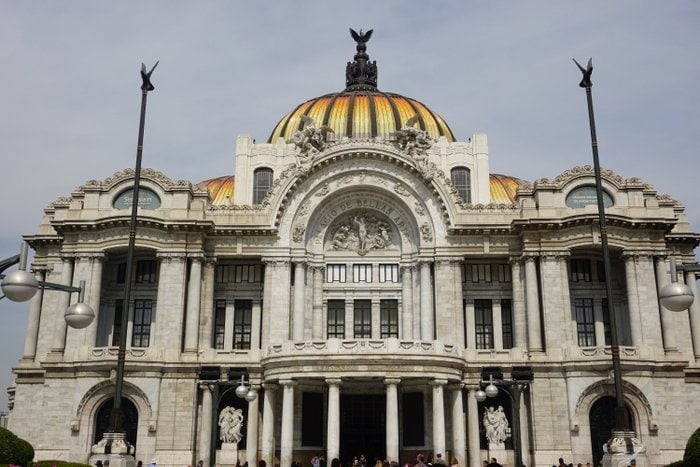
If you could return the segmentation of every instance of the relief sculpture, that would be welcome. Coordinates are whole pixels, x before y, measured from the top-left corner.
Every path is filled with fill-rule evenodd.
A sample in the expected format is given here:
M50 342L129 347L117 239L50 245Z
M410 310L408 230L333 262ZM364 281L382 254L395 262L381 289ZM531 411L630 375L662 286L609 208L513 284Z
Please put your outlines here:
M392 246L392 228L389 223L365 212L360 212L348 216L336 225L332 233L330 243L331 248L341 251L344 250L356 251L359 255L364 255L371 250L378 249L384 249Z

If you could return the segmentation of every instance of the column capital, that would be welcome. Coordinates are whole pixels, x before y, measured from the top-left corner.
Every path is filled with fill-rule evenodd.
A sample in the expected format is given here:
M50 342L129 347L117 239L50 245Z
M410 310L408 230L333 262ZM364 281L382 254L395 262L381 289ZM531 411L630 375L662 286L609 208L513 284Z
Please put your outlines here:
M338 386L342 385L342 378L326 378L325 381L326 384L330 386L334 386L332 385Z
M303 266L307 264L308 263L308 259L305 257L293 257L292 259L291 257L291 262L297 266Z
M205 260L205 256L203 252L190 252L192 253L187 253L187 258L193 261L197 261L202 262Z
M541 256L539 251L523 251L521 256L524 261L529 262L533 261Z
M463 383L465 388L470 392L474 392L480 389L480 384L474 383Z
M452 381L448 382L448 389L455 391L456 390L461 390L466 387L466 385L463 381L455 382Z
M199 385L200 388L204 390L209 390L210 392L213 391L214 387L216 384L217 383L209 382L200 382Z
M412 272L415 270L416 266L413 264L401 264L400 267L401 272L407 272L405 271Z
M447 379L443 378L435 378L429 382L430 385L436 387L441 387L446 385L448 381Z
M260 385L267 391L273 391L277 389L279 385L273 382L264 382Z
M540 257L546 260L565 260L571 256L570 250L547 250L540 252Z
M311 271L323 273L325 269L325 264L313 263L309 263L308 267Z
M106 256L105 252L101 251L82 251L74 254L74 258L81 260L105 260Z
M297 385L299 383L298 382L292 379L281 379L280 381L279 379L279 384L284 387L292 387Z
M181 262L186 260L186 252L157 252L155 257L161 261L169 262L173 261L177 261Z
M401 380L400 378L394 377L388 377L384 379L384 384L387 385L396 385L400 384Z
M218 260L215 256L204 255L203 259L204 265L204 267L215 267Z
M266 265L271 267L288 266L291 260L289 257L269 257L265 258L262 258L262 263Z
M635 260L639 258L645 257L650 258L655 256L659 256L659 252L656 252L652 250L626 250L622 252L622 257L627 260ZM662 253L663 256L667 253Z

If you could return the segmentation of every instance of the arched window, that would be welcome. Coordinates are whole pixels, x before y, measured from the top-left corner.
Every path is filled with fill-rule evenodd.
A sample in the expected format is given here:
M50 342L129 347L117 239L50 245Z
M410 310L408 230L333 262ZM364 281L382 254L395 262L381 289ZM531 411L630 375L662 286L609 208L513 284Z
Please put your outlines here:
M463 201L467 203L471 203L471 189L470 170L465 167L456 167L451 170L451 180L453 184L458 191Z
M132 401L125 397L121 400L122 404L121 406L123 417L123 428L126 433L127 440L136 448L138 425L138 410ZM104 433L108 431L110 424L110 416L114 403L114 399L110 398L101 405L95 417L95 429L94 433L93 444L97 443L103 438Z
M260 204L271 187L273 180L273 170L269 168L263 167L264 168L259 168L254 171L253 204Z

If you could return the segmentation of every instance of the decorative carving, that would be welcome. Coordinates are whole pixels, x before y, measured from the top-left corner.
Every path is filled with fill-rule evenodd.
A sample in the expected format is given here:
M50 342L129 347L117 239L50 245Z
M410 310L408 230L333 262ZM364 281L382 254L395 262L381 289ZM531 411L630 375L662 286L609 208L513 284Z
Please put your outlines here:
M319 190L315 195L317 197L322 197L326 195L330 192L330 188L328 183L324 183Z
M327 134L334 131L328 126L324 125L320 127L316 127L315 122L312 118L302 114L301 118L303 125L302 129L295 132L292 137L293 142L298 150L297 159L297 166L301 168L307 168L313 163L313 159L324 149L327 143Z
M338 181L338 186L348 185L354 181L354 176L352 175L347 175L343 177Z
M310 204L308 203L304 203L299 210L298 213L300 216L304 216L307 215L310 210Z
M350 32L351 36L356 43L356 52L353 62L348 62L346 68L346 89L376 89L377 83L377 70L376 61L369 61L369 57L366 51L366 44L369 40L372 34L373 30L369 30L364 34L361 28L359 34L350 27Z
M405 197L409 197L411 195L401 183L396 183L394 186L394 191L398 194Z
M331 236L331 247L335 250L355 250L359 255L364 255L369 251L375 249L383 249L392 246L392 228L389 223L363 211L354 215L350 215L343 221L337 224Z
M413 158L417 168L422 171L427 167L427 150L433 145L433 141L428 132L414 126L419 120L419 114L416 114L409 119L404 127L395 133L395 146L407 155Z
M227 406L220 412L218 424L220 429L220 438L223 443L233 443L237 444L242 438L241 430L244 417L241 409L236 409L233 407Z
M432 242L433 240L432 230L429 225L428 223L425 223L420 226L420 231L422 235L422 239L427 242Z
M486 432L486 437L489 442L489 448L494 444L496 448L505 449L504 443L510 436L509 423L506 417L503 407L499 405L497 410L493 406L485 408L482 422Z
M425 212L422 206L417 202L415 202L414 207L414 212L420 216L424 216L425 214Z
M305 226L301 224L296 224L293 230L293 233L292 238L294 242L298 243L302 241L303 240L303 236L305 232Z

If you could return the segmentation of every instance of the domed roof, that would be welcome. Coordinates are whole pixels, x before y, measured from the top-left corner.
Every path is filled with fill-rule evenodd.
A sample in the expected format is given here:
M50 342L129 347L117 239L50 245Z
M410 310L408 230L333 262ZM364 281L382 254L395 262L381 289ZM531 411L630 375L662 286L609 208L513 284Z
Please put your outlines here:
M296 131L302 130L305 124L303 116L311 118L317 126L328 126L334 131L328 134L328 141L339 141L345 137L357 140L365 140L377 138L390 139L395 132L407 126L408 120L417 115L417 125L435 139L443 136L450 142L455 141L455 137L447 124L441 117L419 101L394 93L378 91L377 86L377 69L376 62L370 62L366 50L366 43L370 38L372 31L357 33L351 29L351 35L357 43L357 51L352 62L348 62L346 68L346 89L336 93L326 94L302 103L282 118L271 133L267 143L274 143L280 136L289 143Z
M490 174L490 194L492 203L503 204L513 204L515 201L515 196L518 185L526 182L518 178L499 174ZM217 206L227 205L232 203L235 187L235 177L230 175L209 179L201 182L197 184L198 187L208 189L211 202L212 205Z

